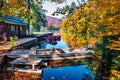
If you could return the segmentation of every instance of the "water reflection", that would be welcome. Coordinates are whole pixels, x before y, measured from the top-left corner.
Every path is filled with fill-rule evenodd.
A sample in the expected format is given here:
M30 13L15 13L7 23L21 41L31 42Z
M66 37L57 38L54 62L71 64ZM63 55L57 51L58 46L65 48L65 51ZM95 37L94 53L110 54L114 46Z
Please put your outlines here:
M46 49L59 48L63 49L64 48L68 48L67 44L61 39L61 40L56 42L58 43L54 45L49 43L46 44Z
M81 38L76 38L78 37L74 34L66 33L67 32L62 32L61 35L62 38L66 43L69 47L80 47L81 45L81 41L83 41L79 39Z
M61 37L61 39L56 41L58 43L56 44L47 43L50 41L47 42L47 41L42 42L41 47L39 44L40 48L46 49L59 48L63 49L63 48L78 47L82 47L80 46L84 47L82 45L82 41L86 41L85 40L81 40L83 39L78 36L74 34L71 34L63 32L59 33L59 31L57 34L57 32L54 33L58 35L59 34ZM69 66L67 67L71 66L75 66L80 65L80 66L84 64L85 65L86 65L90 66L92 62L91 58L89 59L83 59L71 60L67 60L61 61L63 62L59 64L63 66ZM84 79L82 80L93 80L91 79L95 77L92 75L94 75L91 69L82 70L84 69L81 70L84 72L84 78L83 76ZM51 38L50 39L51 41ZM88 74L90 75L87 75ZM88 78L89 77L91 78Z
M45 49L59 48L63 49L64 48L68 48L68 46L66 42L67 41L64 41L60 32L58 31L53 31L55 32L51 31L53 32L53 36L49 36L45 39L48 40L46 42ZM51 42L55 42L53 41L57 42L55 44L51 44Z
M81 35L77 33L68 32L64 32L64 31L60 33L62 38L66 43L69 47L86 47L87 43L88 44L96 45L94 44L96 40L93 38L89 38L89 40L87 40L83 37L81 37Z
M54 36L54 37L52 36L50 36L46 37L46 40L42 42L42 45L40 41L40 44L36 45L39 46L38 49L44 49L59 48L69 48L74 47L72 48L77 47L86 47L87 43L86 45L86 40L85 40L78 35L80 34L73 34L69 32L70 33L64 32L55 31L53 32ZM61 39L57 40L56 41L56 37L55 39L53 38L59 35ZM96 41L92 39L90 41L89 39L89 44L92 44L93 41Z
M58 40L56 44L54 44L46 43L46 48L45 46L46 49L57 48L64 48L77 47L82 47L80 46L85 47L86 47L86 44L83 44L87 42L85 40L81 40L83 39L78 36L76 35L78 34L73 34L65 32L55 32L52 34L57 34L58 36L58 34L61 36L61 40L59 42ZM84 42L83 43L83 41L84 41Z

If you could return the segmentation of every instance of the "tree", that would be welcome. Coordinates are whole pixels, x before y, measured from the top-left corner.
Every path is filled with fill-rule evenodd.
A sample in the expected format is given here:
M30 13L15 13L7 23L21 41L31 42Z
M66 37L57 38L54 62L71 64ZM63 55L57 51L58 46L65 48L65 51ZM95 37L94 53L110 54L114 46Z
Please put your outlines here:
M3 5L0 11L0 14L5 15L14 16L18 16L22 13L25 14L26 9L27 5L25 0L20 0L22 1L16 0L17 1L11 0L3 0Z
M69 5L65 6L62 8L57 7L57 10L51 15L59 15L60 14L65 16L69 16L73 14L77 7L75 3L76 2L72 2L70 6Z
M120 65L118 65L119 61L118 58L118 54L120 51L120 32L119 25L120 25L119 21L120 13L119 15L120 9L119 0L111 1L113 0L105 0L107 1L99 0L89 0L88 2L84 4L78 9L75 12L71 17L67 17L67 19L62 23L62 27L68 30L69 31L69 35L71 35L74 37L75 41L75 42L80 41L80 43L79 45L93 44L97 54L95 54L93 58L94 60L93 64L90 65L93 65L93 68L96 72L98 76L107 78L108 79L112 77L113 77L116 79L118 79L118 77L116 77L111 74L111 70L119 70ZM94 66L95 64L96 66L96 67Z
M3 0L0 0L0 10L2 8L3 4Z
M30 0L29 6L30 4L29 12L28 17L29 15L29 20L28 18L29 22L28 20L30 27L31 31L30 29L31 33L34 29L38 31L40 30L40 26L46 26L46 22L48 21L45 20L45 16L46 17L42 11L41 7L38 6L42 4L38 4L40 3L36 0Z
M46 16L45 15L42 11L42 7L39 6L41 6L41 2L40 2L37 0L26 0L28 1L24 0L15 0L17 1L11 0L3 0L4 5L2 7L0 11L0 15L1 14L4 16L9 15L7 16L21 17L26 23L30 25L30 30L33 31L34 29L34 28L39 31L40 30L40 26L46 26L47 21L45 19ZM28 30L29 32L29 28L28 26Z
M77 1L80 7L82 4L78 1L80 0L77 0Z

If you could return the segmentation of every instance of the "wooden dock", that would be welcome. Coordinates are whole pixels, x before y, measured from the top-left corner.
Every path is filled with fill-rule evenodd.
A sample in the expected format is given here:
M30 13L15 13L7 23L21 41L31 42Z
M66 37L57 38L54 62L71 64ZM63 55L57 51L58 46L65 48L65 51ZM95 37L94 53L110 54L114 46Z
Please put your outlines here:
M15 46L12 46L15 47L16 46L17 47L30 42L37 40L37 38L23 38L21 39L20 39L15 42ZM10 44L6 43L2 44L0 46L0 51L8 51L12 48Z
M65 48L64 50L62 49L55 49L54 51L50 49L40 49L38 50L15 50L10 52L6 54L8 57L15 58L19 58L21 54L22 55L26 55L24 56L28 55L29 57L33 57L40 58L42 60L57 60L72 59L81 59L88 58L92 57L92 56L94 52L93 50L89 50L82 52L82 51L78 53L76 52L72 52L72 51L68 53L65 52Z
M39 41L45 40L45 37L49 35L53 35L53 33L47 33L45 34L37 34L36 36Z
M39 39L39 42L45 39L43 38L48 35L53 35L53 33L47 33L45 34L37 34L35 37L31 38L24 38L20 39L15 42L15 46L14 45L13 47L16 47L14 46L19 47L18 48L22 47L24 48L25 47L29 47L32 43L35 44ZM11 45L9 44L9 40L8 42L0 44L0 51L5 52L9 51L11 49ZM30 44L29 45L29 43L30 43ZM26 46L26 44L27 44L27 45Z
M42 71L37 69L41 69L43 65L45 67L60 66L57 62L58 62L66 60L84 59L91 58L94 53L94 51L92 50L87 50L83 48L82 50L82 48L78 48L76 49L82 51L80 52L73 52L77 50L75 49L61 49L57 48L59 49L47 49L31 50L15 50L10 52L6 54L6 56L13 59L13 60L9 62L11 65L11 67L8 67L7 71L8 70L12 70L12 71L16 70L20 72L26 72L41 73L41 72ZM24 65L24 66L25 68L21 69L17 67L20 65ZM32 70L31 67L27 67L27 69L25 69L26 67L25 66L32 66ZM71 51L68 51L69 50ZM84 50L84 53L83 51ZM45 64L42 64L43 63Z
M44 34L36 34L37 37L41 37L49 35L53 35L53 33L46 33Z
M40 69L35 70L22 68L18 68L12 69L12 67L8 67L7 70L10 71L15 71L22 72L33 73L37 73L41 74L42 72L42 70Z

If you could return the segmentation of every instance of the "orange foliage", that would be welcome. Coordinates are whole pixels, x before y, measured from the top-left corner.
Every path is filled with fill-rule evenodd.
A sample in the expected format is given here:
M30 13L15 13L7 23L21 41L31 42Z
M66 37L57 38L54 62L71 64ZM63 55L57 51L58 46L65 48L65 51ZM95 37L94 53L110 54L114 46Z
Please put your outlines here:
M36 80L40 79L40 74L32 73L19 72L8 71L0 73L0 80Z
M19 15L23 14L24 12L24 15L27 8L27 4L26 0L3 0L4 2L4 4L1 10L0 9L0 13L2 13L4 15L16 16L16 14Z

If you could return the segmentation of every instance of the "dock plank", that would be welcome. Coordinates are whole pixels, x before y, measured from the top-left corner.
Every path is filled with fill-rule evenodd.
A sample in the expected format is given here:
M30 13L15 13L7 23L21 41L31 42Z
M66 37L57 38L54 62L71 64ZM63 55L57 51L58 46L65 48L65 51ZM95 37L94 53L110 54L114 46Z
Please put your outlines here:
M16 45L14 46L18 46L29 42L35 40L37 40L37 38L22 38L24 39L20 39L15 42ZM0 47L0 51L6 51L11 49L10 45L11 47L11 45L7 43L3 44L1 44Z
M18 68L12 69L12 67L8 67L7 70L10 71L15 71L22 72L33 73L37 73L41 74L42 72L42 70L40 69L35 70L22 68Z

